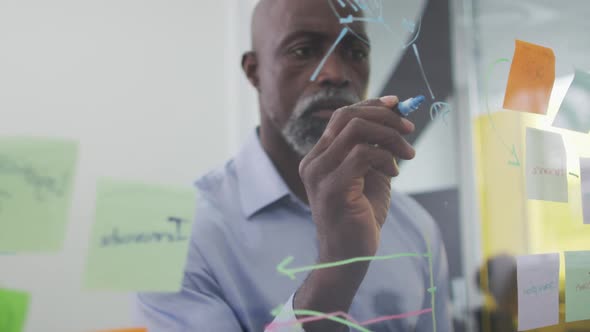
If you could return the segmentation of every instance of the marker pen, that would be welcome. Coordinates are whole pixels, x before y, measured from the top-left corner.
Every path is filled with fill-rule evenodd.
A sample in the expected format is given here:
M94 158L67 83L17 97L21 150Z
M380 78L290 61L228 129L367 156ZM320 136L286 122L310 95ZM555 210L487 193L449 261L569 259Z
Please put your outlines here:
M398 104L397 107L402 116L406 117L407 116L411 113L417 110L422 103L424 102L425 98L422 94L418 96L413 98L410 98Z

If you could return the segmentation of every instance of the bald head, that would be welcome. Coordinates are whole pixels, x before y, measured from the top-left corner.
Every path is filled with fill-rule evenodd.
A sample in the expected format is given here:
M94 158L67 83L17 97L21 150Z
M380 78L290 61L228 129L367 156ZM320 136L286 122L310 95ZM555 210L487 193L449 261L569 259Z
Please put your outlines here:
M252 50L243 56L242 65L247 78L257 90L259 99L261 124L261 138L264 144L265 137L272 137L273 142L282 139L299 155L305 154L322 133L329 119L310 116L320 107L338 108L352 104L365 96L368 81L369 69L368 59L369 47L357 34L366 39L364 22L359 21L349 24L344 24L339 20L348 16L359 17L363 12L357 7L351 6L358 1L349 1L346 7L341 7L338 0L260 0L254 11L252 19Z
M269 36L279 28L284 25L288 25L292 18L298 16L308 16L313 15L332 23L340 24L340 18L345 18L349 15L356 17L361 17L365 16L363 8L350 3L345 7L333 3L338 0L259 0L253 12L252 18L251 29L252 50L254 51L263 46L264 42L269 40ZM348 24L345 26L351 28L363 38L367 40L365 22L357 22L353 24ZM367 2L362 0L361 3Z
M272 12L275 11L280 2L286 1L284 0L259 0L254 10L252 15L251 30L251 34L252 50L256 51L258 46L260 45L262 41L260 37L264 35L264 31L270 29L268 28L275 23L271 21L273 17Z

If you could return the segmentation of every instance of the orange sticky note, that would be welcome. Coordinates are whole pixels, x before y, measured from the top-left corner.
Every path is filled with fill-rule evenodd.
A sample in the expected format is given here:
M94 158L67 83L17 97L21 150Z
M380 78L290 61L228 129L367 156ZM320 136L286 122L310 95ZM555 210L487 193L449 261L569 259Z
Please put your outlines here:
M126 329L117 329L113 330L97 331L98 332L148 332L147 328L128 328Z
M519 40L516 40L515 51L510 70L503 107L510 110L527 112L541 114L546 114L551 93L555 79L555 56L552 49Z

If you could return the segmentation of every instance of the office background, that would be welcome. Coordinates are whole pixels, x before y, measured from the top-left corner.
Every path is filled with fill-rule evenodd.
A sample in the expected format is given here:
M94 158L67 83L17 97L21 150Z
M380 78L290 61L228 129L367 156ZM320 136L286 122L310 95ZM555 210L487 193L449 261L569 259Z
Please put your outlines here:
M79 156L73 197L63 250L53 253L29 253L0 256L0 287L27 290L32 298L25 331L86 331L133 326L131 293L85 291L82 280L95 207L97 178L108 177L188 187L198 176L230 158L258 122L256 94L241 73L240 55L250 47L249 22L255 0L179 1L15 1L0 1L0 135L72 138L79 142ZM434 98L413 118L419 131L409 138L419 152L415 160L401 164L401 177L394 179L394 188L412 195L434 216L442 230L449 256L453 301L458 329L477 330L479 325L475 312L487 303L475 277L489 254L481 246L489 240L481 229L482 214L477 177L478 170L473 121L485 113L484 97L489 96L490 104L501 106L509 65L499 66L491 78L486 76L487 67L498 58L511 58L516 38L553 48L557 57L555 94L563 96L572 79L573 68L590 69L587 13L590 3L582 0L568 0L564 3L547 1L471 0L385 0L386 16L392 23L406 20L422 23L416 43ZM413 37L398 24L393 35L374 25L370 30L373 46L370 97L391 94L410 97L418 93L429 95L412 47L406 43ZM429 112L433 102L448 103L446 114ZM509 254L521 254L533 249L520 248Z

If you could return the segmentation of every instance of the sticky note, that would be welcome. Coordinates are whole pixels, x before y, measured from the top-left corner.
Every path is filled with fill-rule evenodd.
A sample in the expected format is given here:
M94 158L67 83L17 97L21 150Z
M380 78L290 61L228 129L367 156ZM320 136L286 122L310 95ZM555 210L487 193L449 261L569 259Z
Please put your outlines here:
M528 112L540 114L546 114L555 78L555 56L552 49L519 40L515 41L515 52L513 57L506 89L503 107L510 110Z
M558 253L548 254L517 256L518 317L518 330L521 331L559 324L559 277L560 257Z
M98 181L95 220L90 241L85 278L86 287L90 289L128 291L176 291L180 289L195 207L195 192L189 189L105 179Z
M580 132L583 133L588 133L590 130L590 73L578 70L576 70L574 79L569 88L556 116L553 123L553 126Z
M527 195L528 199L561 202L568 202L567 164L566 159L565 146L562 138L560 134L541 130L534 128L526 128L526 179Z
M566 317L566 322L570 322L590 319L590 251L576 251L574 252L565 252L566 282L565 293Z
M590 158L580 158L581 184L582 204L583 212L583 216L584 224L590 224Z
M96 331L97 332L148 332L147 328L127 328L125 329L116 329L112 330Z
M0 289L0 331L5 332L20 332L24 330L24 328L27 316L30 298L29 294L25 292L10 290Z
M68 140L32 138L0 138L0 251L9 252L35 252L58 251L62 246L64 240L73 188L77 158L77 142Z

